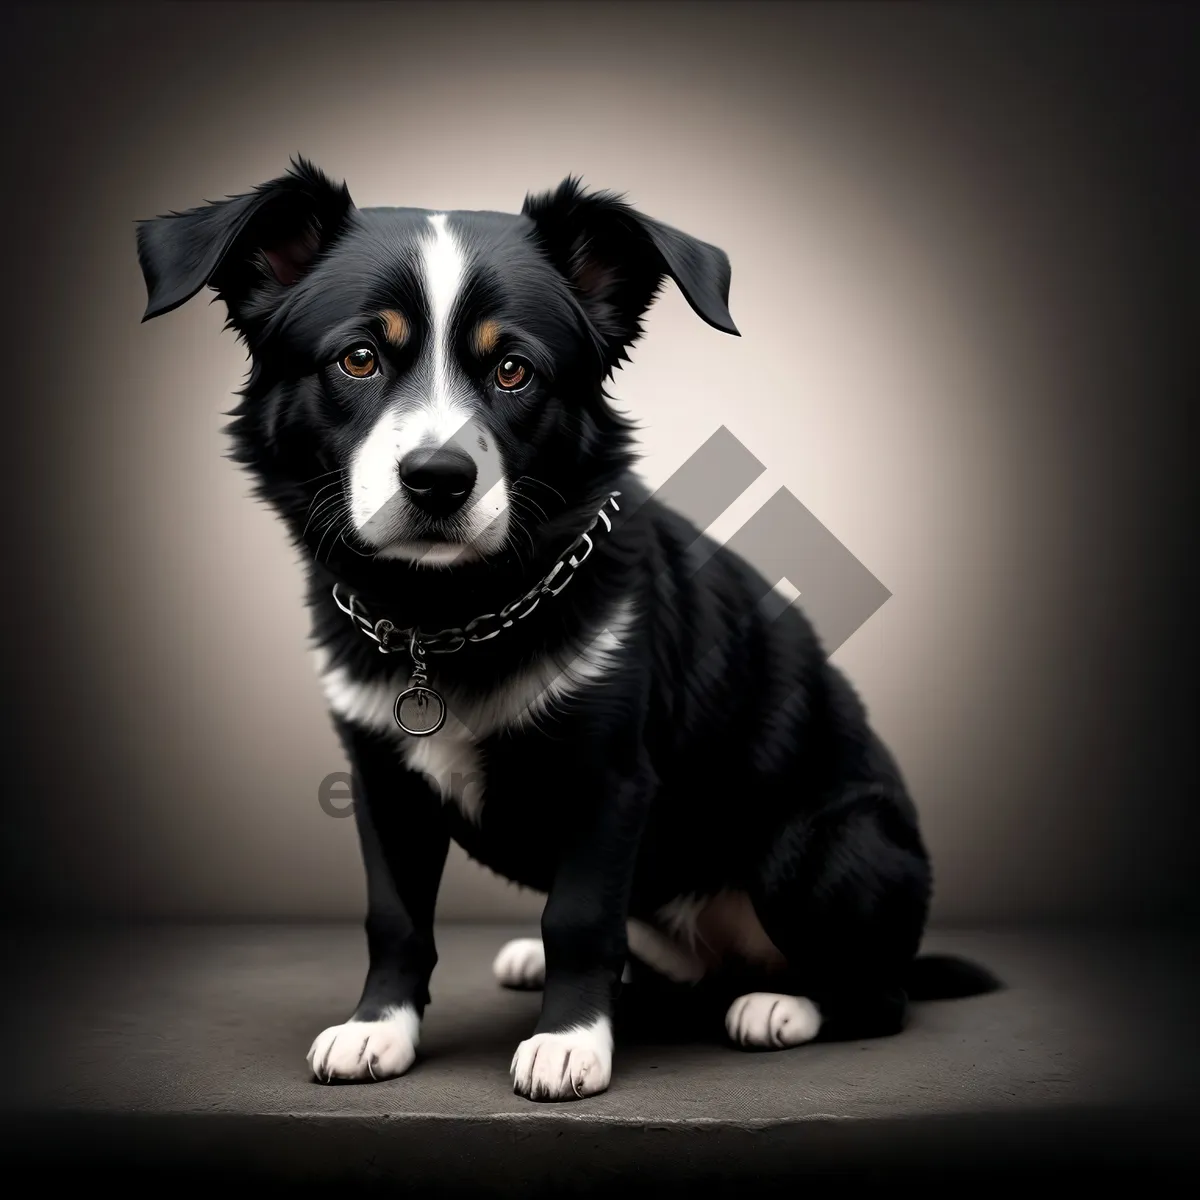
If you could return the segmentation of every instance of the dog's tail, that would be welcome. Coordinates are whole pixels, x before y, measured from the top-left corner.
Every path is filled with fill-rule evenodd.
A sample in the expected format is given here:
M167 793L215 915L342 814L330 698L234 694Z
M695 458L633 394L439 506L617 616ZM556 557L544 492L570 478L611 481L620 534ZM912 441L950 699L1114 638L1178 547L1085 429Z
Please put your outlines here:
M963 998L991 993L1002 989L1005 985L986 968L954 955L928 954L917 957L911 965L907 985L909 999L915 1001L931 1001Z

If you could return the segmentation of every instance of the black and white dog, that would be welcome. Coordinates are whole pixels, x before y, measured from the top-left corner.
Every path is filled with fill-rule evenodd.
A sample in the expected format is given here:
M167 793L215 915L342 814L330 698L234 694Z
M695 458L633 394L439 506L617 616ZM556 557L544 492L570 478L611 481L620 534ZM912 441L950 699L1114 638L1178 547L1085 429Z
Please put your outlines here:
M604 386L641 331L641 318L668 276L707 324L732 335L727 255L573 179L526 201L520 214L355 207L347 190L299 159L289 172L247 194L138 224L138 249L153 318L212 287L253 363L230 427L236 453L309 561L309 597L324 693L355 773L357 822L368 883L369 976L354 1014L316 1037L307 1060L319 1081L387 1079L412 1065L435 959L434 907L450 837L497 874L547 894L540 937L504 946L493 967L502 985L543 988L541 1018L510 1064L514 1091L537 1101L601 1093L610 1083L615 1012L625 978L674 1005L701 1005L740 1047L787 1048L820 1036L882 1036L901 1029L932 884L916 814L894 761L871 730L862 706L795 607L772 619L759 606L765 580L651 497L633 474L632 427L610 408Z

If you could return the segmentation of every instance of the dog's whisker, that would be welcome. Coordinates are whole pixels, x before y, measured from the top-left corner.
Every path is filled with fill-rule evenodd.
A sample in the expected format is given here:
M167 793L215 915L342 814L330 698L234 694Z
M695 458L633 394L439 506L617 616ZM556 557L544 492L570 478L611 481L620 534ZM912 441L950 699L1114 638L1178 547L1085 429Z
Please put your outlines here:
M528 517L536 524L548 522L548 518L544 510L526 497L514 496L510 501L516 518Z
M337 528L343 518L347 515L340 509L336 507L330 512L329 518L323 526L314 556L314 561L321 562L321 550L325 540L331 529ZM336 544L336 536L333 543Z
M344 468L338 467L312 477L312 478L300 481L295 485L298 487L304 487L330 475L337 474L343 474Z
M309 514L310 519L326 508L329 503L336 503L340 496L336 492L325 497L319 503L315 503L314 506L310 507Z
M320 563L320 552L325 543L325 538L328 538L330 533L335 533L329 543L329 551L332 552L332 548L337 545L337 533L334 531L340 528L341 523L335 515L325 528L317 544L317 552L313 559ZM327 555L324 562L330 562Z
M364 553L351 544L346 538L346 534L352 531L353 527L352 521L347 520L338 536L343 545L352 553L358 557L366 559L374 559L378 551L371 553Z
M541 479L529 474L524 474L518 478L518 482L527 481L535 485L540 486L550 491L560 499L565 505L567 499L560 491Z
M315 507L319 507L324 499L328 499L330 494L336 495L339 484L338 480L324 486L316 492L310 501L306 512L311 513Z
M511 493L509 502L515 506L522 503L528 506L535 508L538 516L544 522L550 519L543 508L530 498L519 493Z
M326 500L337 498L342 493L336 484L329 487L324 487L308 502L307 515L310 516L325 505Z
M520 497L510 496L510 503L512 510L512 516L509 529L522 533L529 544L530 562L536 557L536 543L530 530L522 519L523 511L520 501ZM522 567L526 565L521 556L519 545L514 540L512 547L514 555L517 559L518 566Z
M340 501L340 497L334 496L326 499L317 510L311 514L300 537L304 538L313 522L329 512L331 508L336 510Z

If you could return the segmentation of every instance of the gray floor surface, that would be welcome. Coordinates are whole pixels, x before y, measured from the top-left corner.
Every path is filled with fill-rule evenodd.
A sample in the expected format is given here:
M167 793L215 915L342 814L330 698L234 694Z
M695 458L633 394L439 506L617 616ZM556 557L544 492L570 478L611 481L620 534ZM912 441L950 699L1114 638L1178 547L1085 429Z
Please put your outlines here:
M187 1174L229 1168L248 1178L379 1183L530 1195L603 1188L616 1179L657 1186L695 1181L784 1180L807 1173L882 1172L937 1166L1001 1173L1020 1164L1142 1164L1186 1158L1196 1109L1188 981L1195 981L1195 942L1170 936L1006 932L941 932L927 937L926 951L958 955L994 971L1005 986L992 994L915 1005L908 1029L896 1037L747 1054L721 1042L676 1044L650 1034L619 1044L609 1093L564 1105L534 1104L512 1094L507 1070L515 1045L533 1029L539 996L502 990L491 980L490 961L507 937L536 931L500 926L447 926L439 934L440 957L417 1064L405 1078L373 1084L325 1086L310 1079L304 1054L317 1031L348 1016L361 988L366 949L356 926L159 926L66 935L11 934L6 943L9 1063L2 1095L6 1155Z

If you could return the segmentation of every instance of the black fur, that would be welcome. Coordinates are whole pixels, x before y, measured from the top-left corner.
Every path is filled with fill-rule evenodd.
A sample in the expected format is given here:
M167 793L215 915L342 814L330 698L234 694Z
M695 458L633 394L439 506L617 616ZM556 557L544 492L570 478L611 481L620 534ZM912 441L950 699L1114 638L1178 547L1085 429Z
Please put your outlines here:
M428 318L410 249L428 214L411 209L360 209L316 169L299 160L288 174L242 197L140 224L137 243L149 293L147 319L172 309L210 285L252 353L252 369L230 427L235 454L307 556L314 640L357 681L392 680L398 664L352 627L329 594L338 582L398 624L431 631L456 626L516 599L542 575L616 488L622 509L568 589L495 639L431 661L433 683L457 697L490 694L520 667L586 638L623 597L637 610L616 670L526 728L489 735L480 746L487 788L478 825L441 797L396 754L397 736L335 722L356 774L356 809L368 879L370 972L356 1018L367 1020L404 1002L423 1012L436 956L431 923L449 837L497 873L548 894L542 925L548 968L538 1032L558 1031L613 1011L627 957L626 916L647 918L678 896L742 889L789 967L769 980L734 962L694 992L727 997L750 986L811 997L823 1009L826 1036L894 1033L904 1023L905 991L926 919L932 878L915 811L893 759L871 731L862 706L794 606L772 623L756 607L767 584L738 558L705 544L695 527L648 496L633 476L632 429L609 407L604 386L641 331L641 317L666 279L674 279L697 314L716 329L736 334L727 306L730 268L724 252L641 215L610 193L586 193L576 179L526 202L522 214L452 213L449 219L471 262L456 318L458 363L473 389L475 419L498 445L515 501L507 546L481 561L438 571L373 556L340 503L349 456L419 362ZM332 365L346 344L374 332L367 317L384 306L412 315L412 345L385 353L387 372L376 387L355 386ZM534 382L519 396L499 395L489 380L495 357L476 357L464 334L481 315L496 315L505 329L503 353L520 353L535 367Z

